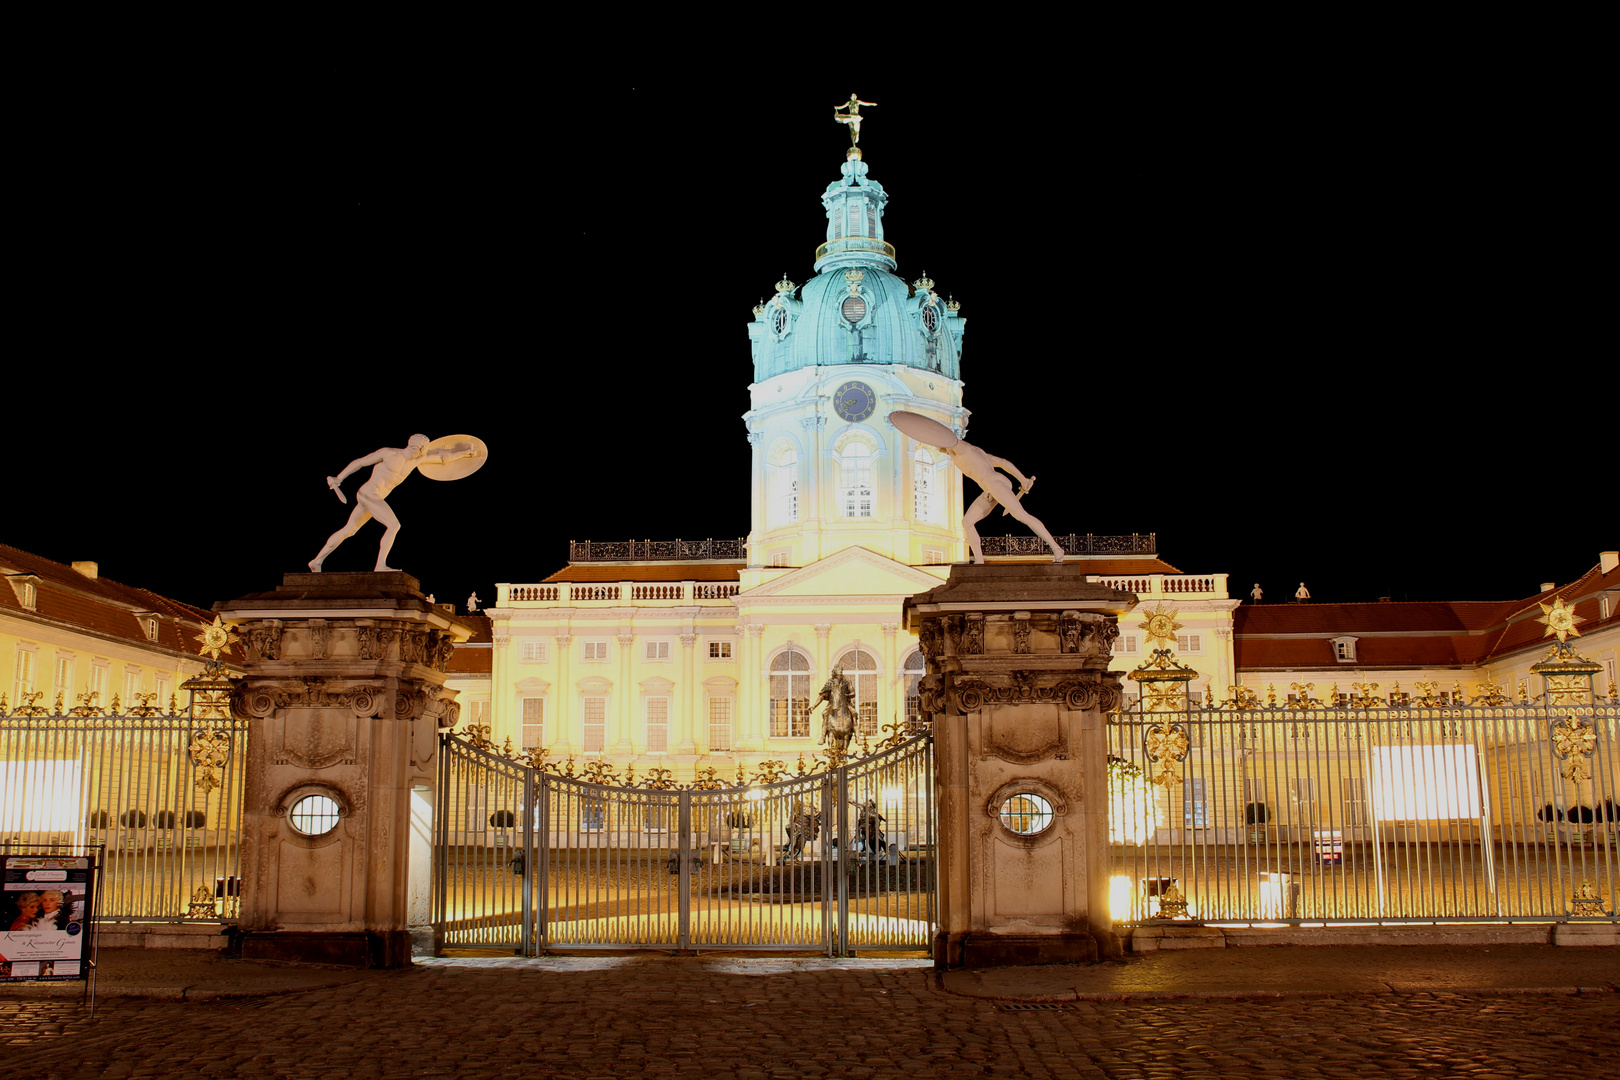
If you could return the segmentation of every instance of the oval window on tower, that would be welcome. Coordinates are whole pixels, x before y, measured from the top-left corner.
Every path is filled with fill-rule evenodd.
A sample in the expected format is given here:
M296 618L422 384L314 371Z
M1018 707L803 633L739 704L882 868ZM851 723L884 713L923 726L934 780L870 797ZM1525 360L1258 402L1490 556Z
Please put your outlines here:
M785 333L788 327L790 317L788 311L784 308L778 307L773 314L773 332L780 336Z
M939 322L939 314L936 306L928 305L922 309L921 319L926 332L931 334L937 330Z
M850 296L843 301L841 310L843 318L852 325L859 323L866 315L866 304L863 298L856 296Z

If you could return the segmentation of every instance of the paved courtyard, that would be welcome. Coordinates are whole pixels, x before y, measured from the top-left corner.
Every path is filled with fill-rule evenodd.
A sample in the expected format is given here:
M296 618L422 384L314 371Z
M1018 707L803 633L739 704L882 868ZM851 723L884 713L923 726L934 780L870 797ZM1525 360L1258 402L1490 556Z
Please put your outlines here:
M7 1076L43 1080L138 1077L324 1078L489 1076L538 1077L1200 1077L1594 1077L1611 1074L1620 1039L1620 993L1425 992L1122 1001L1017 1002L954 994L920 961L809 961L648 956L540 960L438 959L398 972L345 973L339 985L268 996L194 1001L105 996L91 1021L75 999L0 991L0 1061Z

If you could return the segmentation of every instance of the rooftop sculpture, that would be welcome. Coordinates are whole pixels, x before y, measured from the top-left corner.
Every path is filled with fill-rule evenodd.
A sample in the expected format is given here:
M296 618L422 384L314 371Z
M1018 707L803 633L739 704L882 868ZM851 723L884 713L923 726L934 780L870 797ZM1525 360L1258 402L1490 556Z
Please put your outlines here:
M370 476L356 492L356 505L346 524L331 536L318 554L308 565L312 572L321 572L324 561L343 541L352 536L373 516L385 526L375 567L376 572L391 571L387 559L400 528L400 523L386 501L386 496L415 470L433 479L455 480L475 472L487 459L487 449L481 440L469 435L447 436L435 441L422 434L411 435L405 448L382 448L367 456L354 460L335 477L327 476L327 485L343 504L349 502L340 485L349 475L367 465L373 466Z

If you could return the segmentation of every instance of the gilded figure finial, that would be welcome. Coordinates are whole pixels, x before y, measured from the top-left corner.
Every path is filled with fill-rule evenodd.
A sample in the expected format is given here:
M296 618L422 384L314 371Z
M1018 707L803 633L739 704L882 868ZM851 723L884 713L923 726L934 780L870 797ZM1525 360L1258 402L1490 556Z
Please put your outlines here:
M848 102L835 106L835 122L847 125L850 131L852 150L858 146L861 123L863 118L860 113L860 106L871 106L876 107L877 103L860 100L856 94L852 93Z

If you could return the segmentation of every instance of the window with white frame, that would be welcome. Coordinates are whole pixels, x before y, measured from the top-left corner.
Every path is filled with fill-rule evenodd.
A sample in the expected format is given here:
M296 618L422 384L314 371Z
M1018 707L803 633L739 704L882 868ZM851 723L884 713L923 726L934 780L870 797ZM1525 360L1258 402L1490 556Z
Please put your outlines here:
M141 619L145 635L149 641L155 642L158 641L158 632L159 624L158 620L154 615Z
M878 735L878 666L873 654L862 648L856 648L843 656L841 663L844 672L855 692L855 702L858 720L857 734L867 736Z
M122 702L125 707L136 704L135 700L140 691L142 683L142 674L139 668L126 667L124 672Z
M523 639L521 657L522 662L530 663L547 662L549 655L549 640L536 638Z
M905 721L909 730L914 730L921 718L920 699L920 682L926 674L925 659L919 650L913 650L907 657L903 665L905 704Z
M589 695L583 699L583 750L588 753L604 751L605 737L606 696Z
M668 661L670 657L670 642L666 640L649 640L644 642L644 661Z
M156 706L161 709L169 708L171 704L170 678L167 674L156 673L153 680Z
M1340 663L1353 663L1357 660L1356 649L1357 637L1339 637L1330 639L1334 652L1335 660Z
M869 448L862 442L849 442L839 456L840 476L840 502L842 515L846 517L863 518L872 516L873 496L871 454Z
M489 700L473 701L469 703L470 722L472 726L488 727L491 722L490 716L491 712Z
M1121 634L1114 639L1112 648L1113 652L1121 654L1133 654L1137 652L1137 639L1136 635Z
M608 642L605 638L595 640L587 640L582 643L582 660L588 662L604 662L608 660Z
M17 589L20 605L27 610L34 610L37 606L37 587L34 582L24 581L19 583Z
M521 718L522 724L521 745L524 750L545 747L545 698L537 696L526 696L521 699Z
M785 549L784 550L774 551L770 554L770 565L773 567L785 567L789 566L790 551Z
M717 696L709 698L709 733L708 746L710 751L729 751L731 747L733 701L730 697Z
M55 675L53 693L71 705L74 679L74 658L58 654L55 665Z
M1184 654L1198 654L1202 652L1201 634L1177 634L1177 645L1178 651Z
M711 640L708 644L708 655L711 660L728 660L733 659L733 643L729 641Z
M772 659L770 681L770 706L773 737L807 737L810 733L809 711L811 667L809 657L798 648L790 648Z
M92 703L104 707L108 704L107 696L108 674L108 662L102 659L92 660L88 682L88 690L92 697Z
M1367 823L1367 803L1365 777L1359 775L1341 776L1345 810L1344 825L1351 827L1365 827Z
M18 646L13 699L15 704L22 704L25 694L34 693L37 676L37 660L33 648Z
M943 549L925 548L923 552L923 560L925 565L942 565L945 561L945 555Z
M1309 822L1315 820L1317 799L1315 777L1306 776L1289 778L1290 801L1293 805L1296 816L1299 820Z
M670 698L663 696L650 696L645 699L645 725L647 750L651 753L664 753L668 751L668 735Z

